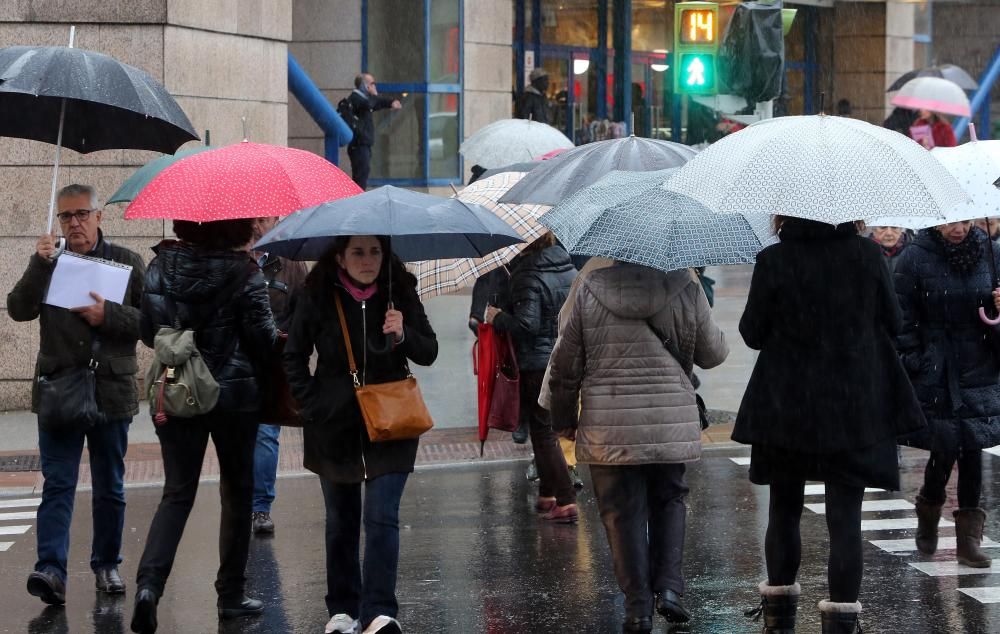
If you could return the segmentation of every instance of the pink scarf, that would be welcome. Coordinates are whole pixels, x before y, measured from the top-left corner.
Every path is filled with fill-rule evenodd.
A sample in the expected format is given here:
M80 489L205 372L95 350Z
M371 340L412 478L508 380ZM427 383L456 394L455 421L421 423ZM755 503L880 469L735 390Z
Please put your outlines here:
M367 300L373 297L376 293L378 289L377 281L364 288L360 288L356 284L345 271L344 269L338 267L338 272L339 280L353 298L359 302Z

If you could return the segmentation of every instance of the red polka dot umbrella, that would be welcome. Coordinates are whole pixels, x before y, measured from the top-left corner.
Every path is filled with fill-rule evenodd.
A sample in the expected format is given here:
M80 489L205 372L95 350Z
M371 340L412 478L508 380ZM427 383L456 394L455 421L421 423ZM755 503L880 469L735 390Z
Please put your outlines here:
M244 141L240 143L195 154L174 163L151 180L126 209L125 219L167 219L206 222L235 219L287 215L297 210L362 193L361 189L342 171L323 158L313 153L296 149Z

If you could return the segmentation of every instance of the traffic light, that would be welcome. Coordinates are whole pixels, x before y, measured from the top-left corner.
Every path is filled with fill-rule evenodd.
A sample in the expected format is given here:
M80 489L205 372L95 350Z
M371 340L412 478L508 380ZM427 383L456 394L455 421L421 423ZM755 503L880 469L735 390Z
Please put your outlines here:
M674 29L674 93L705 95L713 95L718 92L717 77L717 61L719 45L718 4L713 2L702 2L679 2L675 4Z

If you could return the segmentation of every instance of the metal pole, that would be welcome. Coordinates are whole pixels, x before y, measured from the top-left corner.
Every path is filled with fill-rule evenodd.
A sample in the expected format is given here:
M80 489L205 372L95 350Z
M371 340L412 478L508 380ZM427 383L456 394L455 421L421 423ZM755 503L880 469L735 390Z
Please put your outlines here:
M54 212L56 201L58 174L61 156L61 149L64 126L66 106L66 100L64 97L61 101L59 124L57 134L56 151L50 197L50 201L48 217L47 233L51 234L54 221ZM75 39L75 26L70 26L69 48L73 48Z

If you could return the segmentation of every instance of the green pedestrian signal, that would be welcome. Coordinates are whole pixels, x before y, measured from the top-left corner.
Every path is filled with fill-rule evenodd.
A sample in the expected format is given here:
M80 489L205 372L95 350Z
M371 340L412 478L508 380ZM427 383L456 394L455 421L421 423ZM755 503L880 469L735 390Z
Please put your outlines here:
M717 59L719 43L718 14L718 4L713 2L679 2L675 4L674 23L674 92L682 94L713 95L719 90L716 81Z

